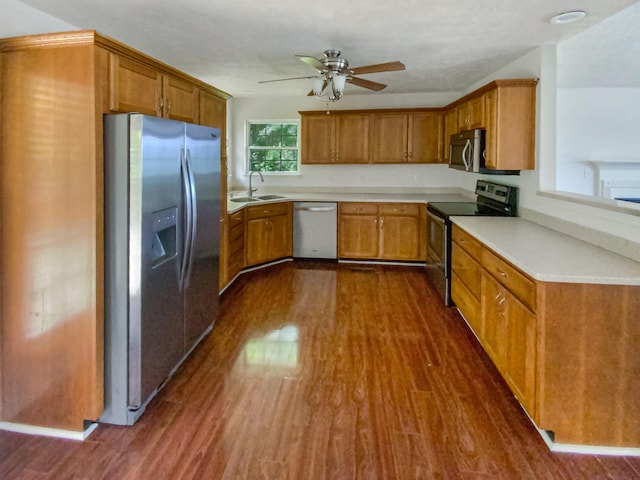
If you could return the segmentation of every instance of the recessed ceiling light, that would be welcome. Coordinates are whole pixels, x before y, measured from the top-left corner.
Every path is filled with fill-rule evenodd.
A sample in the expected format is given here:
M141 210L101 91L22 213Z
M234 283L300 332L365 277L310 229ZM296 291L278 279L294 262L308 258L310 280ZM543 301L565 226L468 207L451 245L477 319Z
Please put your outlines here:
M555 16L550 19L550 23L558 25L561 25L574 22L581 20L587 16L586 12L581 10L577 10L575 11L565 12Z

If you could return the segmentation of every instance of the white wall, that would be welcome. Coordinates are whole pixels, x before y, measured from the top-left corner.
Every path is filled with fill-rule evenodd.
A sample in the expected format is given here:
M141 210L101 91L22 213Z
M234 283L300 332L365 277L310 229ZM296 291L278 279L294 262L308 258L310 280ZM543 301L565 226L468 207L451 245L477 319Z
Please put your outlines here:
M598 170L592 162L640 162L640 121L637 107L640 107L640 88L559 88L557 102L558 143L557 154L557 190L572 192L588 195L598 195ZM640 180L640 171L636 168L627 172L628 179Z
M2 0L2 12L0 16L0 38L5 38L17 36L44 33L48 33L64 31L78 30L78 28L59 19L24 4L16 0Z

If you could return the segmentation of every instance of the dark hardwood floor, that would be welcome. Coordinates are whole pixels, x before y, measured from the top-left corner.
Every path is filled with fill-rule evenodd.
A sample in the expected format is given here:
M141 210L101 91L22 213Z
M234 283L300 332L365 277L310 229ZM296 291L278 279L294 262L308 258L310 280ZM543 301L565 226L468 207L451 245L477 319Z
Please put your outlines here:
M222 314L215 327L133 427L100 426L84 443L0 432L0 478L5 479L368 479L640 479L640 458L558 454L549 451L457 312L444 307L419 268L296 261L284 263L241 276L222 298Z

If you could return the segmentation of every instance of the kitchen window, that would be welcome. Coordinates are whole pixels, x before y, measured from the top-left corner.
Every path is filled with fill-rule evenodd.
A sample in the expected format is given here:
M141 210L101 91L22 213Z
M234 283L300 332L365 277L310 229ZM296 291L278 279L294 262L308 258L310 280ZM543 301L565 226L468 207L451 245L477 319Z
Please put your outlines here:
M299 121L295 120L290 121L248 121L246 131L247 140L246 171L259 171L271 174L297 174L299 170Z

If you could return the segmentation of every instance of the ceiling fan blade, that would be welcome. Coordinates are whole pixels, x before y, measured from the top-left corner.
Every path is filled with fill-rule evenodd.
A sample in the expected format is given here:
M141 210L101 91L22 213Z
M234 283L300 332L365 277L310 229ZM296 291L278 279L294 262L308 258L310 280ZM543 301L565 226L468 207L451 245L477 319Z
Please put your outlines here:
M263 81L258 81L259 84L276 82L292 80L305 79L310 79L317 78L317 76L302 76L300 77L295 77L280 79L267 80Z
M380 64L357 67L350 70L356 75L371 73L405 70L405 66L402 62L398 61L394 61Z
M356 77L352 77L347 79L347 81L355 85L366 88L371 90L378 91L382 90L387 87L387 85Z
M315 57L300 55L296 55L301 61L311 66L317 70L320 71L326 70L326 66L317 59Z

